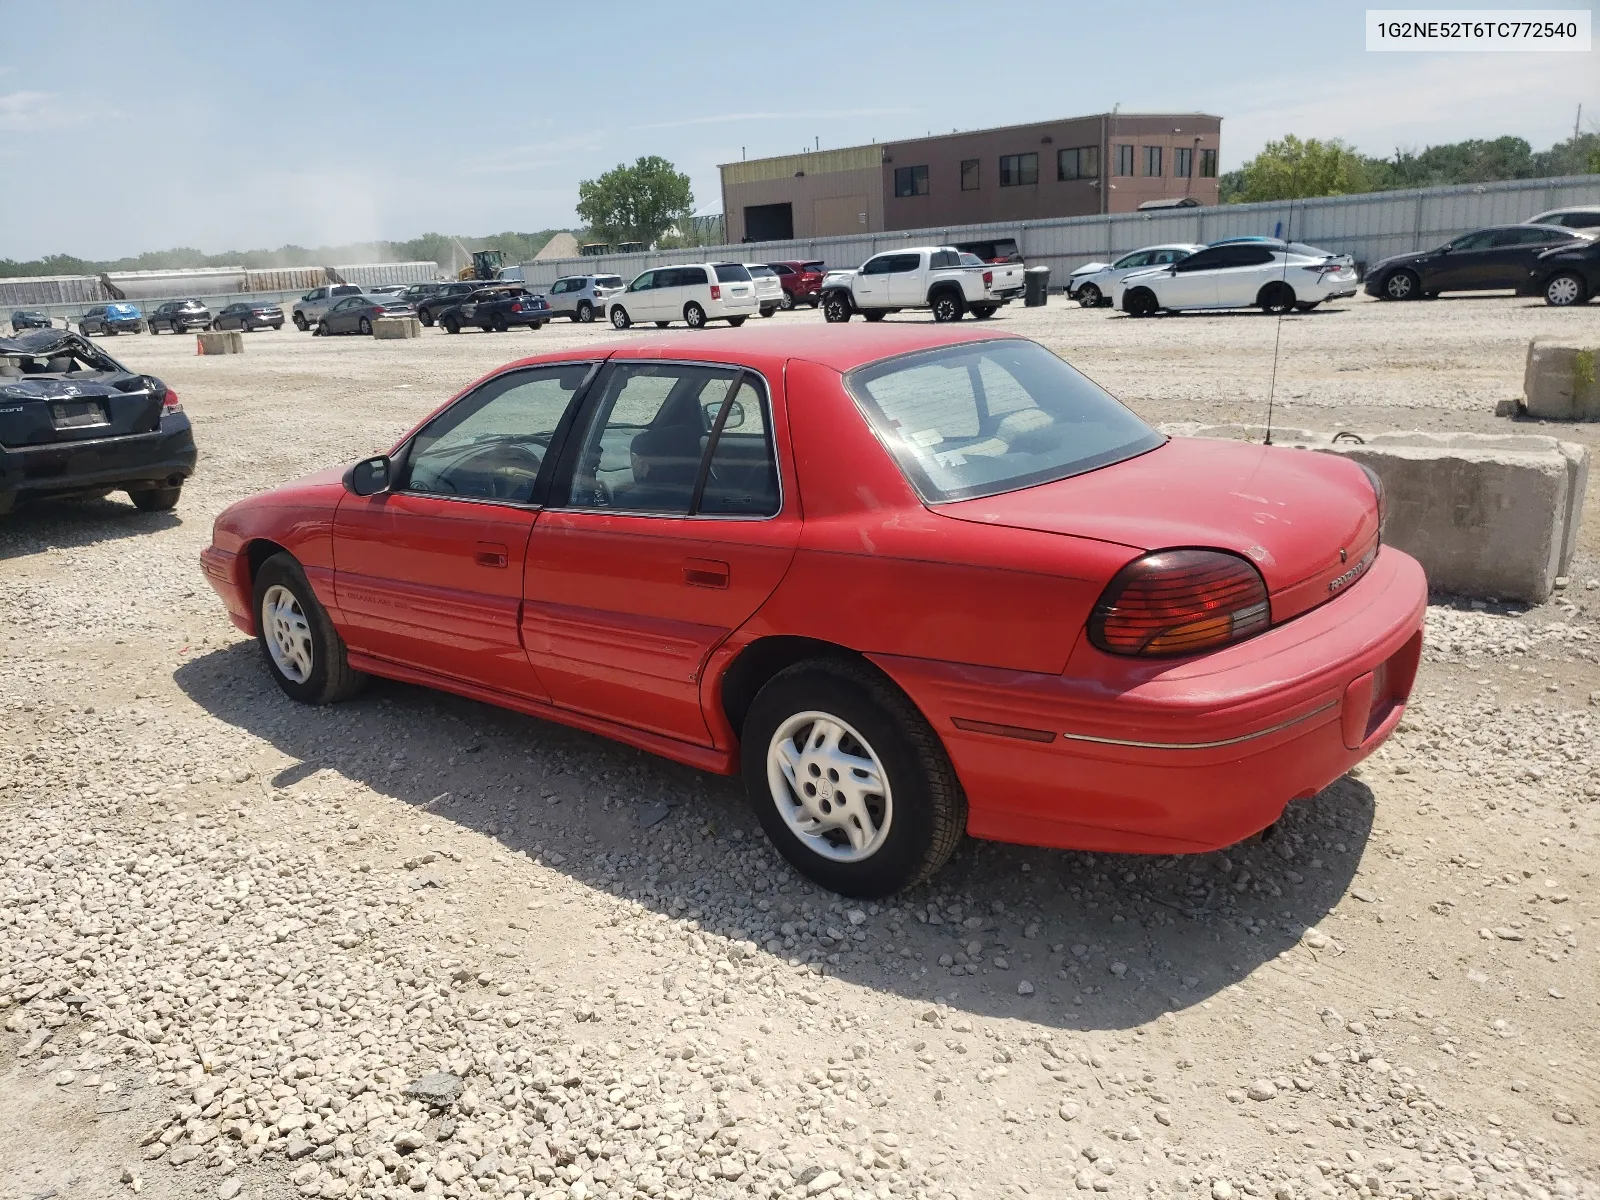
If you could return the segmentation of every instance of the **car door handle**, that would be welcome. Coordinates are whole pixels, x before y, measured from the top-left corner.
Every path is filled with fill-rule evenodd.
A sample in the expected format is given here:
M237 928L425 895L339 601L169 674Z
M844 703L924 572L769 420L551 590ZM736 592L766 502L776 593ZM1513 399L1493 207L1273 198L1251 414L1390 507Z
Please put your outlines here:
M508 551L506 545L487 542L477 542L475 560L478 565L496 568L506 568L508 561Z
M730 569L728 563L717 560L691 558L684 561L683 576L686 585L717 589L727 589L730 581Z

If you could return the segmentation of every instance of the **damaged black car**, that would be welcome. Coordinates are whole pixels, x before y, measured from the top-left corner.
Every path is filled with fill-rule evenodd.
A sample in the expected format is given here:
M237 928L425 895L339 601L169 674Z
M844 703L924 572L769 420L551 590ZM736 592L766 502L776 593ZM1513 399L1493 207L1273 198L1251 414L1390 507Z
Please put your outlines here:
M143 511L168 511L177 504L184 483L195 467L197 454L189 421L176 394L157 378L132 372L76 332L49 328L0 339L0 514L9 511L17 500L56 497L97 497L121 490Z

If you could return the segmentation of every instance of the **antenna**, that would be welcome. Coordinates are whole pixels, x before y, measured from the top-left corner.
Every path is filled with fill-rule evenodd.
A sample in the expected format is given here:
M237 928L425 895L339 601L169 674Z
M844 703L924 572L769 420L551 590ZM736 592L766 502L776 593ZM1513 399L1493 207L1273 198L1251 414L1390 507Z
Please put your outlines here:
M1281 307L1276 318L1273 359L1269 386L1268 409L1264 445L1272 445L1272 423L1274 407L1276 375L1278 367L1282 323L1285 312ZM1292 226L1294 214L1294 200L1291 196L1283 240L1286 245L1292 242ZM1288 265L1288 254L1285 250L1280 281L1285 287Z

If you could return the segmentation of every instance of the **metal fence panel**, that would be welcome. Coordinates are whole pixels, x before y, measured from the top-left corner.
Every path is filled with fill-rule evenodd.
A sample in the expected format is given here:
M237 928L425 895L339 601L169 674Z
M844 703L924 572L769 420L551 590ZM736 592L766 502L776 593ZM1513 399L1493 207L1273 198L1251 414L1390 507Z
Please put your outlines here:
M4 314L8 318L10 310L20 308L39 308L50 305L73 304L91 305L108 299L97 276L62 276L58 277L26 277L0 280L0 306L9 311Z
M433 281L438 276L439 266L432 262L407 262L399 263L359 264L336 266L329 268L347 283L365 287L393 284L407 284Z

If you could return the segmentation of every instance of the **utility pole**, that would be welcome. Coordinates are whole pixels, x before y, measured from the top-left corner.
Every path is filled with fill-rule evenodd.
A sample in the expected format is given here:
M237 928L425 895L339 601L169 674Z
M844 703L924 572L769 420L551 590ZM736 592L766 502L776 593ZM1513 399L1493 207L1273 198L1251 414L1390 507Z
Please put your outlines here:
M1573 139L1575 148L1580 131L1582 104L1579 101L1575 118L1573 134Z

